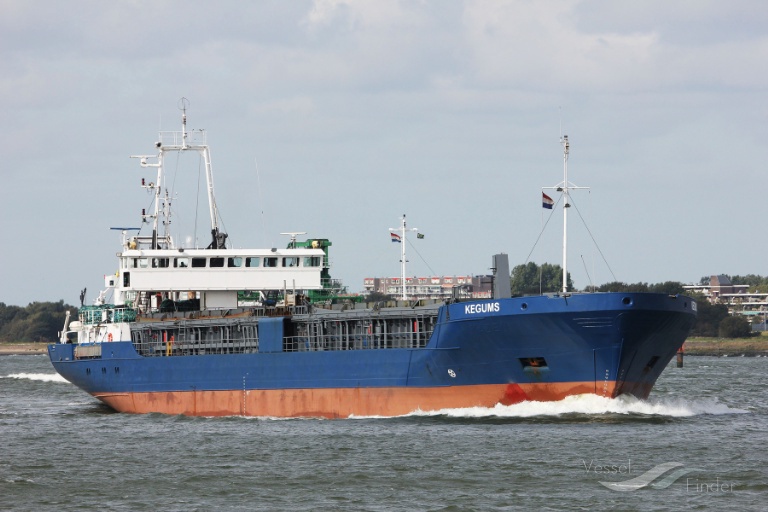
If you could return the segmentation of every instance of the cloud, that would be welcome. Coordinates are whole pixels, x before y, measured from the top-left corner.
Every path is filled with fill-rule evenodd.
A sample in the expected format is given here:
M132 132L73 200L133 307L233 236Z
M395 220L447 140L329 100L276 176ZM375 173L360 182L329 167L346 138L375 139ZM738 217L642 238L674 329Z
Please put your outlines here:
M429 265L444 272L483 272L488 254L506 249L513 263L527 254L537 233L536 191L560 178L560 123L572 139L571 169L576 183L595 186L594 196L613 211L594 232L610 232L622 255L622 245L645 248L641 259L632 252L618 264L633 273L616 276L627 281L698 278L711 272L760 273L761 244L725 269L726 252L714 254L707 231L722 232L722 210L742 209L740 191L763 187L761 146L768 134L764 101L768 69L768 12L759 1L649 2L493 0L334 1L186 2L79 2L77 10L64 3L3 2L0 23L0 105L6 120L0 138L7 182L0 192L6 219L25 209L30 186L44 182L57 189L43 194L33 217L35 240L64 247L65 230L45 227L63 197L83 239L94 240L81 223L123 223L136 207L133 186L137 173L126 155L149 150L157 128L176 129L179 96L191 99L190 123L209 129L221 206L237 239L255 231L249 216L237 217L238 207L261 212L254 190L254 158L258 159L264 191L291 190L292 201L311 204L312 215L301 215L302 208L286 208L277 191L263 196L283 225L265 227L268 232L312 229L333 236L340 276L356 290L363 275L392 270L392 261L377 252L377 261L359 257L359 246L376 247L377 234L404 212L432 234L464 232L471 242L437 250L439 238L429 237L438 258ZM30 276L48 263L11 255L0 289L27 289L15 276ZM84 270L113 266L111 246L79 250ZM59 269L49 292L58 300L62 289L79 291L84 275ZM669 258L671 246L695 254L696 269L686 257ZM753 240L750 228L732 235ZM472 223L481 209L485 222ZM319 205L318 196L336 198Z

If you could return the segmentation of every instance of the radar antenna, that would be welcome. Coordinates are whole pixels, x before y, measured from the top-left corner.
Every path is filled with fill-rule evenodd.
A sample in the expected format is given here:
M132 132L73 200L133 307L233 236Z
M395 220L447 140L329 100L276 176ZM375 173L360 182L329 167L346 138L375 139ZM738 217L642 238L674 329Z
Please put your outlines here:
M281 235L285 235L290 236L289 248L295 248L296 246L296 240L298 235L303 235L308 233L304 232L282 232Z

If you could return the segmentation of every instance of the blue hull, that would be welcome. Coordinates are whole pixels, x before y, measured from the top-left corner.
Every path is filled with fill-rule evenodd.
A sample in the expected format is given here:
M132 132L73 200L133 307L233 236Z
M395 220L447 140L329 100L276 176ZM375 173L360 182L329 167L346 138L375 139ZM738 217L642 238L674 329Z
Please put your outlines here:
M627 393L645 399L659 375L683 343L695 320L695 302L689 297L634 293L608 293L549 297L543 296L468 302L440 306L433 333L424 347L351 350L287 352L265 349L282 346L282 323L272 325L259 336L264 353L140 356L131 341L102 342L99 355L76 358L75 345L59 344L49 346L49 355L56 370L70 382L124 412L156 412L194 414L244 414L247 406L262 415L277 416L315 415L336 417L352 414L400 414L409 407L441 408L508 403L529 399L554 401L570 394L586 392L612 397ZM258 403L249 406L248 400L258 395ZM216 401L235 404L220 407ZM355 402L345 406L336 401Z

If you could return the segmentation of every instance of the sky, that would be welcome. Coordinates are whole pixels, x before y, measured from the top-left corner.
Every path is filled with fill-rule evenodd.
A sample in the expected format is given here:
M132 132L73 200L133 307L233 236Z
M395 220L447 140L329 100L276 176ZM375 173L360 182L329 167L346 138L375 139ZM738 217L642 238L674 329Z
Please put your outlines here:
M363 278L400 275L400 246L390 242L389 229L397 227L403 214L425 237L407 236L407 275L487 275L493 253L508 253L511 267L527 262L562 264L562 211L549 220L541 204L542 189L563 181L562 134L570 137L569 182L588 189L574 190L568 220L568 268L577 289L612 281L692 283L712 274L768 275L763 195L767 186L765 148L768 137L768 4L761 0L616 2L605 0L387 1L369 0L123 2L0 0L0 152L2 156L0 302L22 306L34 301L77 303L83 287L89 303L117 267L118 226L140 226L140 212L152 202L139 180L152 177L128 156L153 153L158 130L180 130L179 98L188 98L188 127L206 129L211 150L217 204L234 248L283 246L289 240L281 232L299 231L331 240L331 273L354 292L363 290ZM197 203L198 160L186 155L173 163L174 201L180 209ZM201 210L196 236L194 222L178 220L171 230L177 241L205 237L206 211Z

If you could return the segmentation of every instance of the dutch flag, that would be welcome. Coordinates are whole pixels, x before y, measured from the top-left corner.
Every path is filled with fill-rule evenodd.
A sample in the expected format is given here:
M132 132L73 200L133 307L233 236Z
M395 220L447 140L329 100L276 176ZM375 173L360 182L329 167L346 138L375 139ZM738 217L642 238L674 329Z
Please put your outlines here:
M548 209L552 209L554 204L554 203L553 199L544 193L542 191L542 207Z
M391 235L391 240L392 242L401 243L401 238L398 234L394 233L390 233Z

